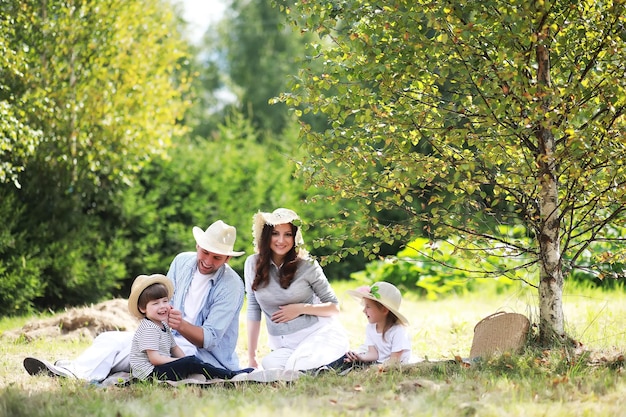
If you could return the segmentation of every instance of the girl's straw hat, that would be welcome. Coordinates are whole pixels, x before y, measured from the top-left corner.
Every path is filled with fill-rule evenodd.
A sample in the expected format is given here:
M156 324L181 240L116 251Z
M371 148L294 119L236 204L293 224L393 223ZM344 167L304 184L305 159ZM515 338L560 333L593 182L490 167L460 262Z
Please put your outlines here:
M298 227L294 241L296 247L301 247L304 243L299 222L301 220L294 210L283 208L279 208L271 212L257 212L253 217L253 239L255 251L258 252L259 244L264 225L276 226L282 224L290 223L294 224Z
M369 286L360 287L355 290L348 290L347 293L360 300L365 298L379 302L381 304L391 311L399 320L402 324L407 325L409 324L408 320L399 311L402 298L400 291L392 284L385 282L377 282Z
M140 275L136 277L132 285L130 295L128 301L128 310L134 317L143 318L144 314L139 311L137 303L138 303L138 299L144 290L151 285L158 283L165 285L168 292L168 298L172 297L174 290L172 282L167 276L160 274L155 274L151 275Z

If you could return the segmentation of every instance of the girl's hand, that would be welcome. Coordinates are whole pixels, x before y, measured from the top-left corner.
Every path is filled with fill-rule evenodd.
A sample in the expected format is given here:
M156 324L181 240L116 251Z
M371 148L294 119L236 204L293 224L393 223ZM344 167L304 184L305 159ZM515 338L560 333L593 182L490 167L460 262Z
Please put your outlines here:
M345 362L351 362L362 361L360 355L355 352L351 351L350 351L346 353L346 357Z

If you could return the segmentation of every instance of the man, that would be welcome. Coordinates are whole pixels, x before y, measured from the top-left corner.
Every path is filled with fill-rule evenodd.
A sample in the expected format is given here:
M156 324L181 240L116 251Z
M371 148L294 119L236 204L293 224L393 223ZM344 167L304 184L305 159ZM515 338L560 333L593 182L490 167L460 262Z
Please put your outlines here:
M235 351L238 337L239 315L244 299L244 287L242 279L227 263L232 256L241 256L244 252L233 251L237 230L218 219L204 231L196 226L192 230L196 245L196 252L184 252L177 255L172 262L167 275L174 285L174 293L168 323L173 331L177 343L187 355L196 355L203 361L217 367L232 370L239 370L239 361ZM52 376L74 377L91 381L102 381L112 372L129 372L129 354L133 335L133 331L103 332L95 338L93 344L73 361L58 361L54 364L39 359L26 357L23 364L29 374L47 373Z

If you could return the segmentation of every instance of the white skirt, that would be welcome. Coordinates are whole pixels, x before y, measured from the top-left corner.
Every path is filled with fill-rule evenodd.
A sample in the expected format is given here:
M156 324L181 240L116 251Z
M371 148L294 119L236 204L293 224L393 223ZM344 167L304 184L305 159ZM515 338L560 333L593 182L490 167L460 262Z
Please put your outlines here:
M263 369L281 369L298 371L303 370L314 369L330 363L344 355L349 349L349 342L347 333L339 321L333 317L321 317L316 325L310 328L304 329L288 335L276 336L269 335L268 342L272 350L262 361Z

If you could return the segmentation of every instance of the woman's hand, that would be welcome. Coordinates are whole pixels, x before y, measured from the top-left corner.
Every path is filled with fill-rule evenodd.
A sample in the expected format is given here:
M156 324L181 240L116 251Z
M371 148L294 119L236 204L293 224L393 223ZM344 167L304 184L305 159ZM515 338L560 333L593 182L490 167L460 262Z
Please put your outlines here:
M249 360L248 367L258 369L258 362L256 358L257 357L250 357Z
M302 302L297 304L291 304L280 306L278 310L271 315L271 320L276 323L284 323L289 321L303 314L303 310L305 306Z

